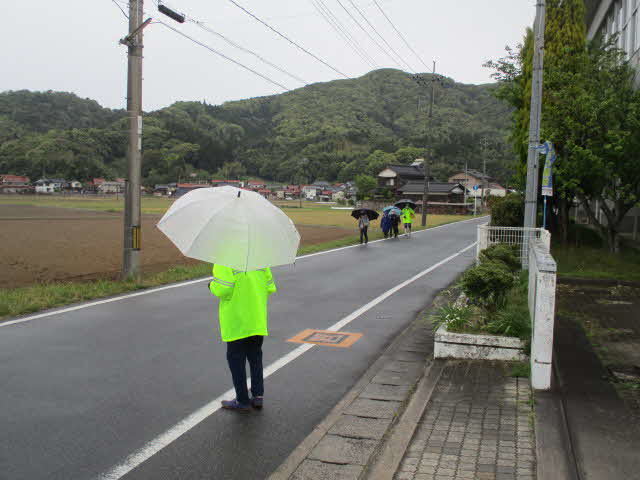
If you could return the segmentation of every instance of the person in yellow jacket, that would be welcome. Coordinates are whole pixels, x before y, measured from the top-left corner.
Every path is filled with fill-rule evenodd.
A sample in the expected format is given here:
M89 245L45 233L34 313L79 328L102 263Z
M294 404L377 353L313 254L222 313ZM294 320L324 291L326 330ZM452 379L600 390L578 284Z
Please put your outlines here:
M411 234L412 222L415 215L415 211L407 205L401 210L401 217L404 227L404 231L405 235L409 236Z
M236 399L222 402L223 408L244 412L250 411L251 407L262 409L264 388L263 382L262 347L264 336L268 336L268 318L267 305L269 296L277 291L270 268L244 272L216 264L213 267L213 279L209 284L209 291L219 298L219 321L222 340L227 343L227 358L236 394ZM251 385L251 399L249 395L246 379L246 367L247 359L250 367Z

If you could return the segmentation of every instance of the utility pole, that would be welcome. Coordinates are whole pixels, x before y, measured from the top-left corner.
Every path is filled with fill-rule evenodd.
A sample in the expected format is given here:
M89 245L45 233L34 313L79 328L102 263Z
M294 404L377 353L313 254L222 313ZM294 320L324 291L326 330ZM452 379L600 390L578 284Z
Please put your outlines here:
M483 172L482 195L482 199L481 204L483 208L486 204L486 198L488 187L488 181L486 169L486 149L489 143L487 138L483 137L481 140L481 149L483 161Z
M468 178L468 162L465 162L465 169L464 171L465 179L463 183L464 190L463 195L464 193L464 202L466 206L467 200L467 196Z
M129 0L129 35L119 42L128 46L127 110L129 133L127 154L128 172L125 187L124 229L123 254L123 263L122 278L128 278L139 276L141 238L141 151L142 129L142 74L143 28L150 23L150 18L142 24L143 8L143 0Z
M427 144L425 151L425 158L423 163L424 173L423 195L422 202L422 214L421 225L426 228L427 220L427 207L429 192L429 163L430 159L429 157L431 145ZM436 63L434 59L433 64L433 69L431 83L431 90L429 111L427 121L427 135L431 134L434 99L434 91L436 79L435 77ZM434 140L431 137L431 142Z
M534 29L534 49L531 103L530 114L529 139L527 165L527 175L525 203L524 227L536 228L538 185L538 149L540 141L540 129L542 94L544 45L545 19L545 0L538 0L536 7L536 17Z

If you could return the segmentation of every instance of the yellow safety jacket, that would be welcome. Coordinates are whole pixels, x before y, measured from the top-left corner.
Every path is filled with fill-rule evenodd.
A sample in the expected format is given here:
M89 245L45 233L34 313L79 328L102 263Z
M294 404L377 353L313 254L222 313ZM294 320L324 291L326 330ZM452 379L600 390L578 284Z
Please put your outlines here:
M412 223L413 218L415 214L414 210L408 207L405 207L402 211L401 215L403 224L404 223Z
M267 306L268 296L278 291L269 268L246 272L235 270L228 267L216 264L213 268L213 280L209 283L209 288L212 294L220 298L219 309L219 320L222 340L228 342L256 335L268 336L268 319Z

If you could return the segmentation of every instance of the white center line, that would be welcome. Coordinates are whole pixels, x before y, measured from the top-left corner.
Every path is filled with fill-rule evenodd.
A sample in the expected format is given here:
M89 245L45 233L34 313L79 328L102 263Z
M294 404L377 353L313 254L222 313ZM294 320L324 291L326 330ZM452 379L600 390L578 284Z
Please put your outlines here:
M158 436L130 455L120 463L107 472L99 476L99 480L118 480L154 455L213 414L221 408L220 402L225 399L233 398L235 391L231 388L182 420L165 432ZM405 281L390 289L326 329L330 331L338 331L404 287L412 283L462 254L476 245L476 242L462 249L422 271ZM268 377L312 348L314 344L305 344L298 347L269 365L264 369L264 378Z

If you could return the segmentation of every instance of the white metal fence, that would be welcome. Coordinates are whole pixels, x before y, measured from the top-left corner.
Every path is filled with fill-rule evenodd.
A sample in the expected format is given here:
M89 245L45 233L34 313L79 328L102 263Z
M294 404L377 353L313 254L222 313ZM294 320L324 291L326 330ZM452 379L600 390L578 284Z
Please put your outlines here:
M550 253L550 234L547 230L539 228L500 227L484 225L479 225L477 232L477 250L476 257L478 261L480 252L493 244L502 243L519 246L520 258L523 270L529 270L528 294L528 303L532 326L531 358L531 383L533 388L537 390L547 390L551 388L551 383L553 340L556 285L556 263Z
M502 243L518 246L519 256L523 269L527 269L529 257L529 245L532 240L539 240L545 245L548 251L550 244L550 235L548 231L542 228L507 227L483 225L479 225L477 232L477 245L476 260L479 260L479 256L481 251L490 246L498 243Z

